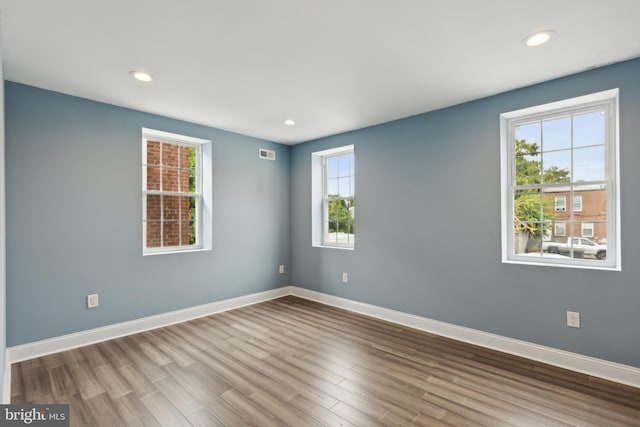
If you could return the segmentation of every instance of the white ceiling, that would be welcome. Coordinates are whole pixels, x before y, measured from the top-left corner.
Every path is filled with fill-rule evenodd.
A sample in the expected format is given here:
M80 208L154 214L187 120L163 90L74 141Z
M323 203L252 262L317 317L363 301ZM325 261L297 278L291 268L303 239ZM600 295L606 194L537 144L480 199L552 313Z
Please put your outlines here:
M640 56L640 0L189 0L0 0L5 79L17 82L289 144L296 143L414 115L596 67ZM551 28L557 34L550 43L536 48L526 48L521 41L530 33ZM154 82L143 84L129 76L131 69L151 72ZM284 126L283 119L296 119L297 126Z

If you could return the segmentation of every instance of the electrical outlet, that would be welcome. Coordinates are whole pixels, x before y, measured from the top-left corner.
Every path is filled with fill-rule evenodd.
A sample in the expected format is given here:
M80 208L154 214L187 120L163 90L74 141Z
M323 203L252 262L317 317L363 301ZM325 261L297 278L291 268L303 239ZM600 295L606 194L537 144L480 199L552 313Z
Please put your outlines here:
M580 313L578 312L567 311L566 313L567 319L567 326L576 328L580 328Z
M343 272L342 275L342 282L344 283L348 283L348 274L345 272Z
M99 299L98 294L91 294L87 296L87 308L94 308L99 306Z
M281 274L285 272L285 267L284 265L280 265L279 268L279 273Z

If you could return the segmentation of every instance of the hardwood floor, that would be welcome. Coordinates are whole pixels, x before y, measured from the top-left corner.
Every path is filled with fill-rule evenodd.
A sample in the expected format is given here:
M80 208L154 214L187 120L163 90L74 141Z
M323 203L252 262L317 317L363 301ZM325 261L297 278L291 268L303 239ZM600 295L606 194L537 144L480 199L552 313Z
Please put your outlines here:
M299 298L287 297L183 323L31 360L12 365L12 403L70 403L71 426L264 426L376 426L380 425L465 426L539 426L640 426L640 390L440 337Z

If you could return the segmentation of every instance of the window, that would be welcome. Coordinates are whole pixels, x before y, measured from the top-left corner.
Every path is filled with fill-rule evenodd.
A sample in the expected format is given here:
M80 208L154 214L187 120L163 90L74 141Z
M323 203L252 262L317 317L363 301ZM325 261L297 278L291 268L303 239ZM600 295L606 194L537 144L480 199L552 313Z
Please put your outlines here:
M582 210L582 195L576 195L578 196L573 196L573 207L572 205L573 212L581 212Z
M566 211L566 197L564 196L555 196L555 211L562 212Z
M205 218L204 212L209 212L211 186L209 180L204 181L205 175L210 178L210 167L204 168L206 164L210 165L210 146L209 141L143 128L142 200L143 212L142 222L143 228L143 254L152 254L202 249L210 249L210 215Z
M584 237L594 237L594 223L590 222L582 222L581 225L581 236Z
M317 152L312 154L312 223L313 227L312 236L312 242L314 246L353 249L355 242L355 158L354 149L351 145Z
M502 237L503 262L587 268L620 270L619 190L618 149L618 90L614 89L580 97L502 114L501 121ZM582 255L564 242L546 242L553 226L554 236L580 237L596 237L599 243L608 247L599 256ZM572 200L571 209L567 207L566 199ZM583 198L587 194L589 200L583 205ZM554 253L547 253L549 247L554 247Z

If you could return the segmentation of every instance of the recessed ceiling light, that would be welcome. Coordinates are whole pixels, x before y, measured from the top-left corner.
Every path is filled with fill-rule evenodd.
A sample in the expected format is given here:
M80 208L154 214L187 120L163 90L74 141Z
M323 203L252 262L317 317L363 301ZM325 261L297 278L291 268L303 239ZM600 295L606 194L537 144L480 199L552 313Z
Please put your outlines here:
M544 31L537 32L526 37L523 41L525 45L532 47L541 45L549 41L553 36L554 32L550 30L546 30Z
M291 119L286 119L288 120L284 120L284 124L288 126L292 126L296 124L296 122L295 121Z
M144 82L148 82L152 81L152 79L151 75L145 72L141 71L135 71L135 70L130 72L130 75L137 80Z

